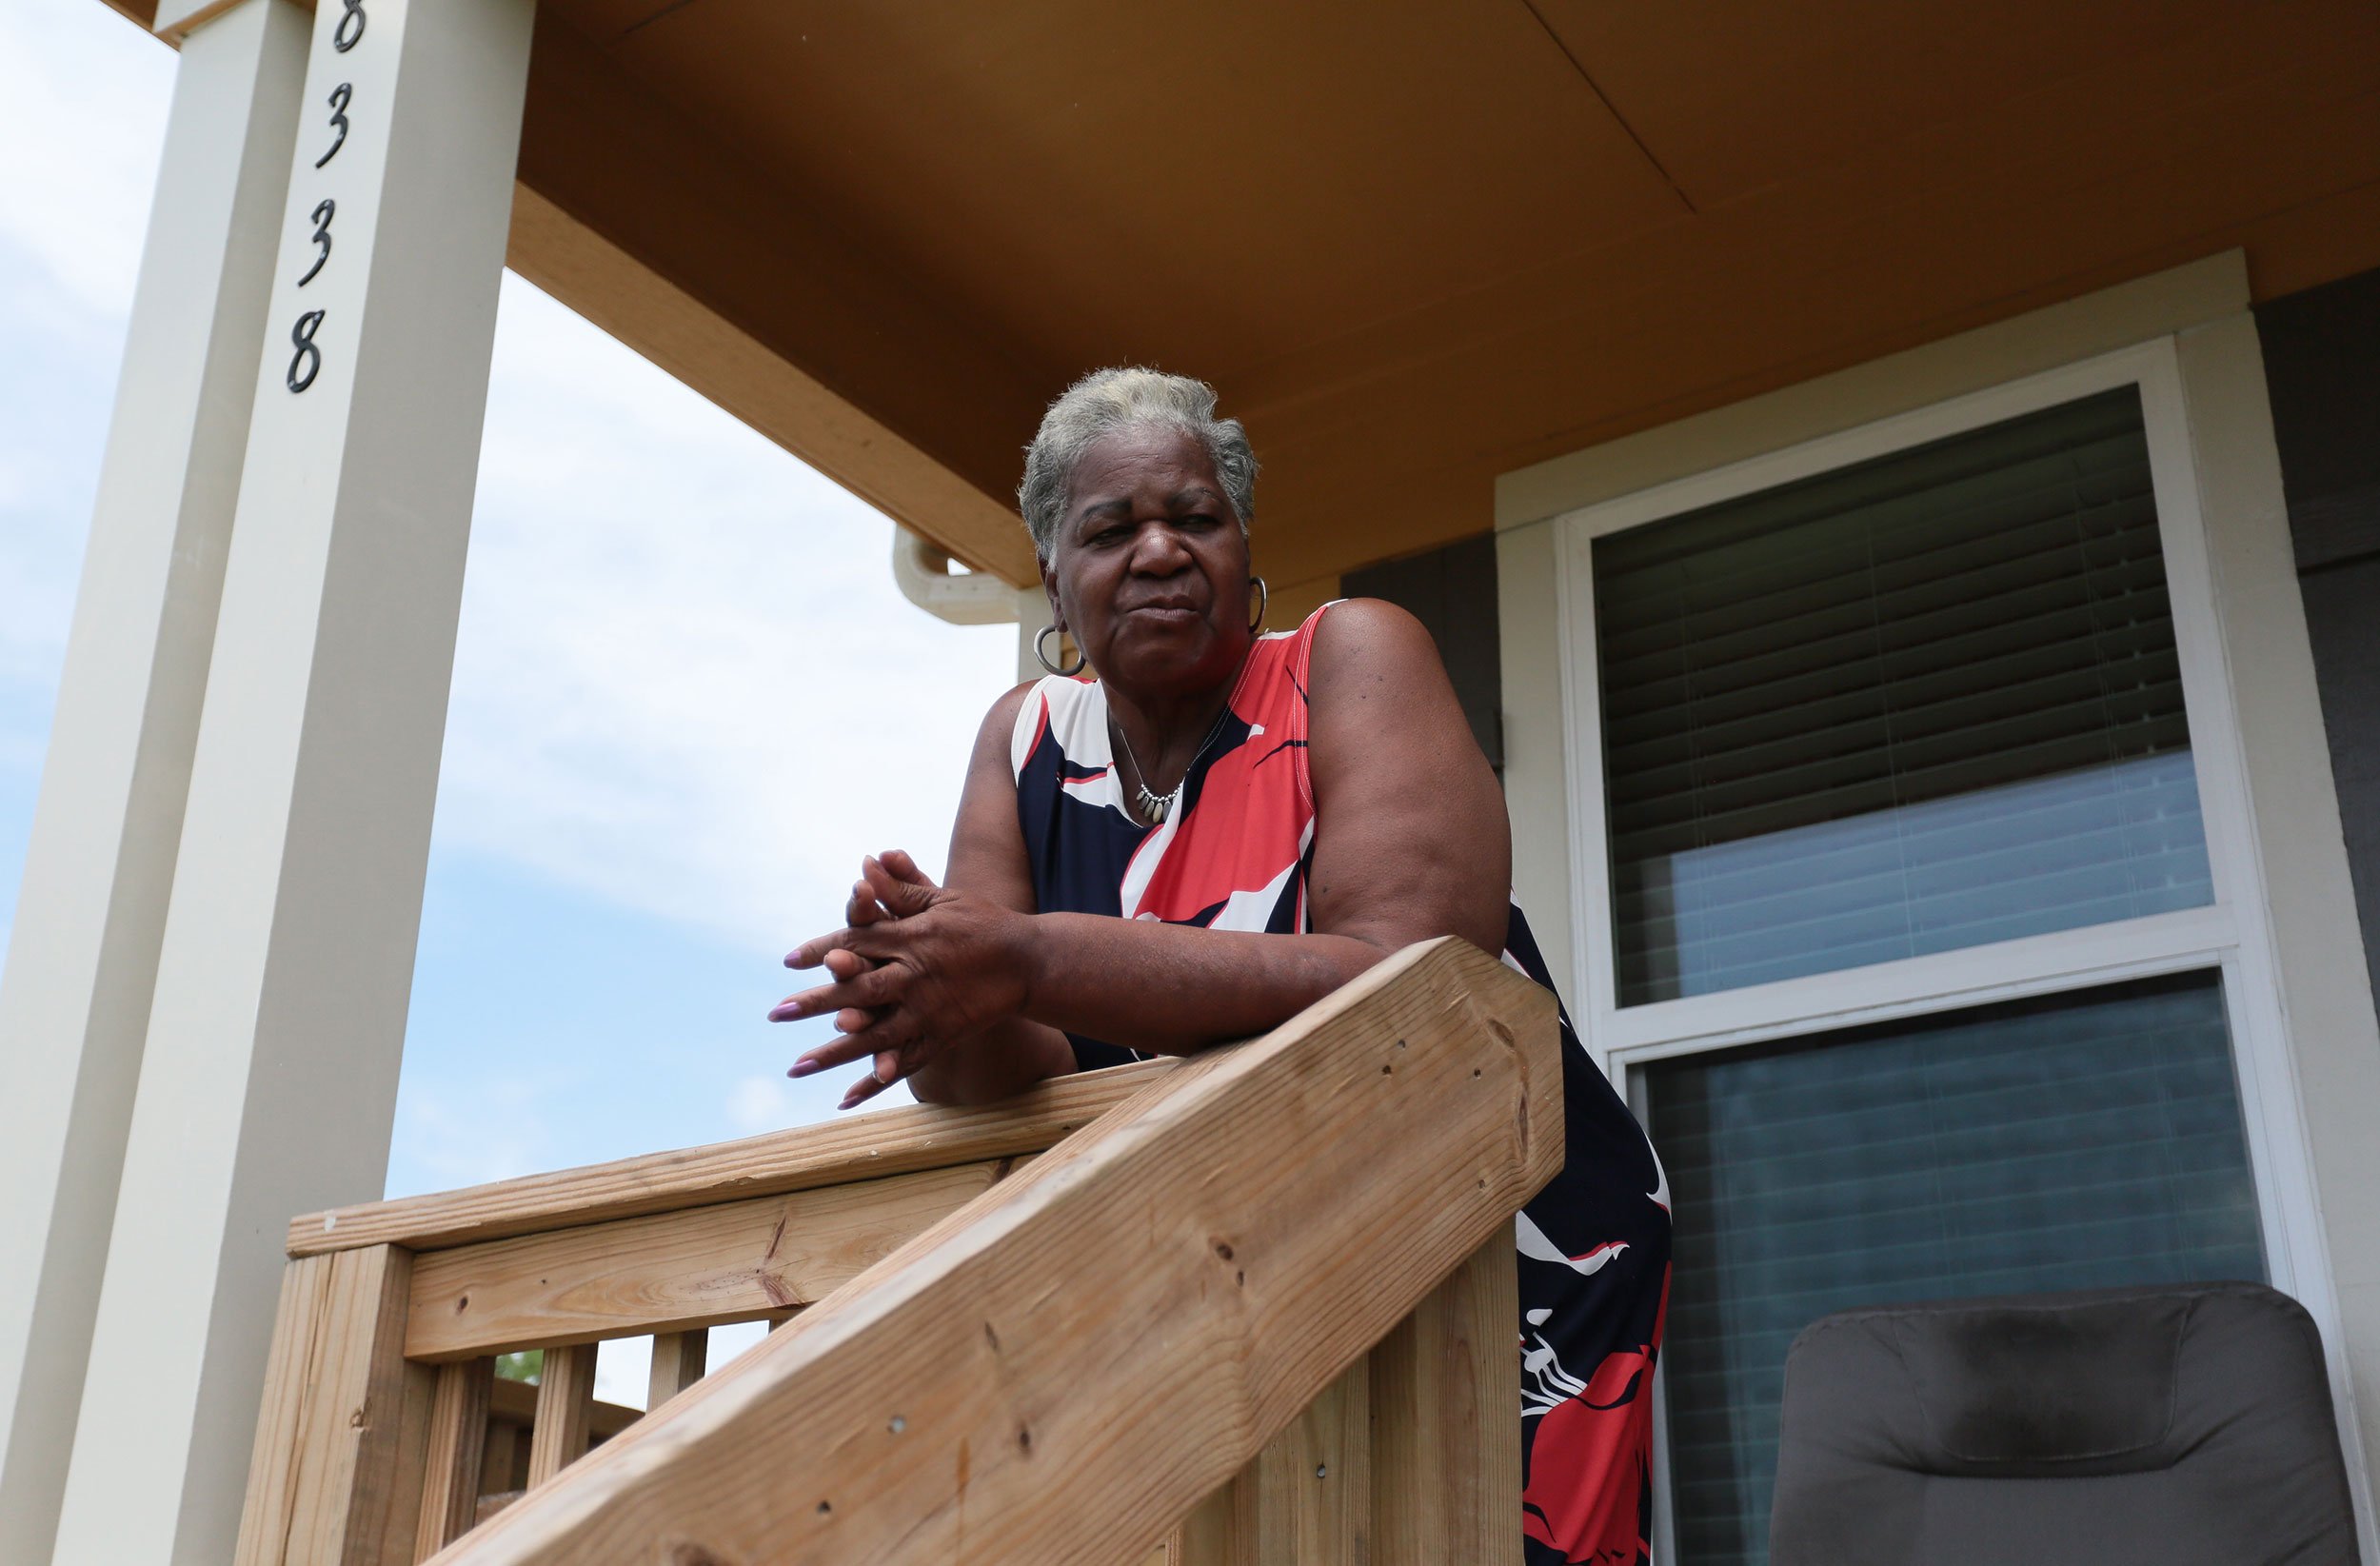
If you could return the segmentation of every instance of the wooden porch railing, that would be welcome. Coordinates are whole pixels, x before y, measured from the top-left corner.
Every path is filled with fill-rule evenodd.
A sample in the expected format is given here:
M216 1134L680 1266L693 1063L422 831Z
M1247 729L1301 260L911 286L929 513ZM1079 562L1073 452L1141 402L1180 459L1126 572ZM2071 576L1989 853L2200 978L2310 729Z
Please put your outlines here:
M758 1139L301 1218L294 1225L239 1547L240 1566L585 1563L704 1566L863 1562L1434 1566L1518 1559L1518 1363L1511 1216L1559 1166L1563 1102L1551 997L1477 950L1451 939L1411 948L1270 1035L1194 1059L1068 1078L990 1109L896 1108ZM595 1343L655 1334L650 1416L593 1403ZM492 1355L533 1346L546 1350L523 1458L518 1390L495 1390ZM765 1317L787 1324L726 1367L703 1377L704 1328Z

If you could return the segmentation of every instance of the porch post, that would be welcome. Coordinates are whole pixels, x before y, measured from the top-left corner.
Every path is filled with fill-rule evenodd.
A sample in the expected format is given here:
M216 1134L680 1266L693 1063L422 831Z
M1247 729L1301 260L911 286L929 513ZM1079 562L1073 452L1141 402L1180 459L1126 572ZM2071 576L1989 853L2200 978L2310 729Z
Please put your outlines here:
M304 69L307 15L285 0L246 0L191 34L180 57L158 178L0 1000L0 1561L47 1561L56 1526L151 997L248 426Z
M288 1216L381 1193L410 979L526 79L530 0L318 0L258 361L250 358L252 415L144 1053L55 1547L59 1561L219 1562L233 1551Z

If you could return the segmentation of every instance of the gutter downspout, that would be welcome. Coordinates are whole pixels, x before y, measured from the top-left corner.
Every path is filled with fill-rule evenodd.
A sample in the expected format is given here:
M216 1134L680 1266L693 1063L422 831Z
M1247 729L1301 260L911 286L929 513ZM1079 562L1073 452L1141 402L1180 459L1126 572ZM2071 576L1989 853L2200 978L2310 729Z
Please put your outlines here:
M1019 680L1033 679L1042 672L1033 653L1034 637L1050 622L1046 597L1038 585L1020 590L989 572L955 573L949 552L896 523L892 557L893 576L901 592L910 603L947 623L965 625L1014 624L1019 627L1017 669Z
M969 625L1012 623L1018 620L1017 590L996 575L985 572L955 573L950 553L897 523L894 529L893 572L897 585L908 601L947 623Z

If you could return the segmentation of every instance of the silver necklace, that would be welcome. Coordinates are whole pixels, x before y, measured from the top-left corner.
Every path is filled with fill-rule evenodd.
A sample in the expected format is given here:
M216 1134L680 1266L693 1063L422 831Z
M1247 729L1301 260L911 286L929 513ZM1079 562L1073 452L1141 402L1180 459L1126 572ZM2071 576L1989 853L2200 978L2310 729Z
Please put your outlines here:
M1221 730L1231 711L1229 697L1173 789L1161 795L1155 793L1147 786L1148 775L1133 752L1120 723L1109 713L1109 726L1140 781L1136 788L1135 804L1140 814L1152 825L1162 825L1177 805L1191 771Z

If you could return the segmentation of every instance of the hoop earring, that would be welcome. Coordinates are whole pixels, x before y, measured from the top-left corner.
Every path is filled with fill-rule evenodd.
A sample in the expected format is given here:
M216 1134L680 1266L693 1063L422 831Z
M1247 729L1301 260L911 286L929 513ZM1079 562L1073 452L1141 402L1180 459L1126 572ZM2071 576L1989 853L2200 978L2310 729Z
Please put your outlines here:
M1269 607L1269 589L1262 576L1254 576L1250 579L1259 594L1257 610L1249 628L1254 632L1260 632Z
M1037 633L1034 644L1035 656L1041 665L1053 675L1070 678L1080 674L1087 665L1087 655L1079 647L1072 667L1062 667L1052 662L1045 648L1046 639L1061 628L1054 624L1043 627Z

